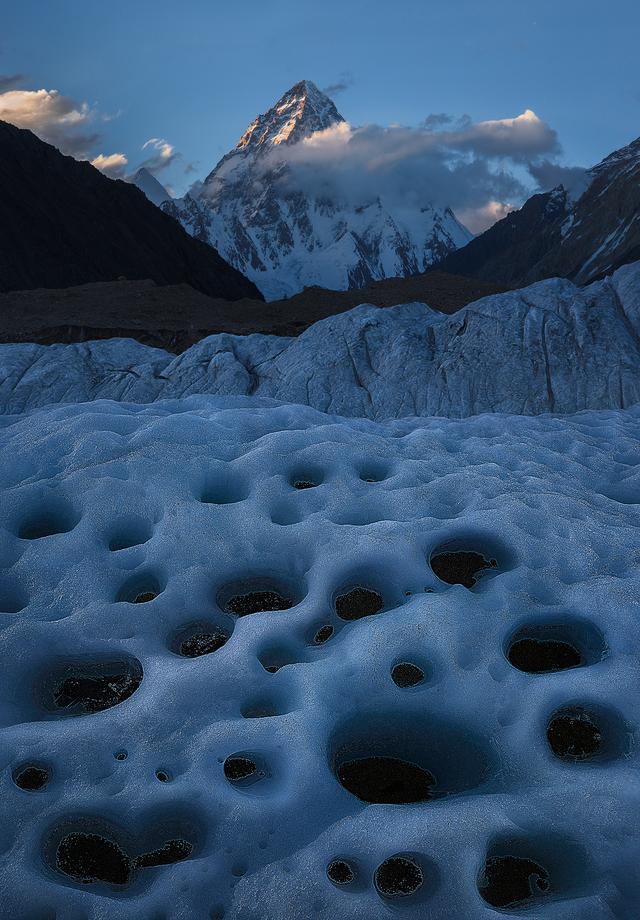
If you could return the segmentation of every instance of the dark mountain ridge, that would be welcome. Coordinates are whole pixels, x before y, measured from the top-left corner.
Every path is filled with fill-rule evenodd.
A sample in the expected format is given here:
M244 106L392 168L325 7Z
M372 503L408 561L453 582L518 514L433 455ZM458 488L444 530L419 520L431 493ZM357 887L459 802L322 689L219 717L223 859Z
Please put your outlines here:
M449 254L435 266L439 270L516 287L552 277L565 277L583 285L608 275L623 265L640 259L640 138L612 153L585 174L585 188L575 197L562 186L543 194L534 195L518 210L511 213L462 248Z
M185 283L210 296L233 300L245 297L263 300L257 288L238 271L226 263L214 249L188 235L178 223L158 209L133 184L107 178L87 162L77 161L40 140L31 132L0 121L0 291L46 288L61 288L93 282L151 279L160 285Z

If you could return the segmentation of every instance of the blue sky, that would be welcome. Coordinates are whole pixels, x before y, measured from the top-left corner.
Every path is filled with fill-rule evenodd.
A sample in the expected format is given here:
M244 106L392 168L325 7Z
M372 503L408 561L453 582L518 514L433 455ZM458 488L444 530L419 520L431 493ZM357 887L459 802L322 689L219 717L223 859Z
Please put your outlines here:
M418 125L429 113L469 114L474 121L511 117L531 108L558 133L565 163L588 165L640 134L640 72L637 67L640 5L630 0L611 0L606 4L592 0L384 0L238 0L234 2L146 0L95 2L91 0L25 0L10 4L5 0L0 41L0 75L23 74L22 89L51 88L112 118L94 126L101 136L91 153L125 152L132 166L145 157L139 148L150 138L166 138L182 155L164 174L179 191L205 172L236 142L246 124L300 78L312 79L321 87L342 82L351 84L334 99L350 123ZM196 164L196 173L185 173L186 164Z

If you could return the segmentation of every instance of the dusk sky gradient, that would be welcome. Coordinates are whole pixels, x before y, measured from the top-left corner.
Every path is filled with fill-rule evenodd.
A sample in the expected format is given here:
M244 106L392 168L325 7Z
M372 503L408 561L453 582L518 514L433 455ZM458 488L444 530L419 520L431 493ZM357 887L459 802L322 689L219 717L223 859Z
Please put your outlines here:
M537 0L528 3L517 0L377 0L239 0L235 2L152 0L96 2L84 0L23 0L19 3L4 1L0 39L0 75L22 74L21 89L54 89L113 118L94 124L101 137L92 154L125 152L132 167L146 157L140 147L150 138L166 138L182 155L164 176L179 192L209 171L221 155L231 148L254 116L270 107L284 91L303 77L322 87L343 83L349 84L334 98L340 111L354 126L368 123L418 125L431 113L469 114L474 121L515 116L529 108L558 132L565 164L590 165L640 134L640 73L637 62L640 33L640 4L631 0ZM195 171L185 172L186 164L195 164Z

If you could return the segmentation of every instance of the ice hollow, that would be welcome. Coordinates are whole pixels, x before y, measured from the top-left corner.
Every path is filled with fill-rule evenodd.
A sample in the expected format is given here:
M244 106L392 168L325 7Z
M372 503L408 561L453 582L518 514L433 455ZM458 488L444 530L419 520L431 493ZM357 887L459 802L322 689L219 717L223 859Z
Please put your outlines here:
M4 417L0 447L0 776L3 782L0 830L0 920L175 920L291 920L295 918L486 918L501 915L627 920L640 904L638 728L640 705L639 521L640 409L591 411L567 417L482 415L467 419L407 418L379 423L258 398L193 396L143 405L102 400L86 405L62 405Z

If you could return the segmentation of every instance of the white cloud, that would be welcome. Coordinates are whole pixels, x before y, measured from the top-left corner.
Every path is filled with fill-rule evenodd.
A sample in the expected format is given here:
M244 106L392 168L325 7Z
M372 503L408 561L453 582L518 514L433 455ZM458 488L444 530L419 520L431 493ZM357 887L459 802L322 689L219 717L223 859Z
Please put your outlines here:
M475 122L467 116L457 120L446 114L430 115L420 127L366 125L360 128L342 122L286 148L279 148L264 158L264 170L270 170L285 156L290 167L283 175L282 182L293 191L300 190L307 194L336 196L357 205L379 197L390 207L450 206L473 232L479 232L520 204L533 190L526 182L528 172L534 165L557 155L561 149L556 132L530 109L515 117Z
M0 120L5 120L19 127L29 129L42 139L59 148L62 152L80 158L86 158L99 138L98 134L91 129L96 117L96 112L85 102L79 103L55 90L40 89L38 90L10 90L6 92L0 92Z
M103 140L101 133L96 128L96 124L103 124L118 116L100 113L86 102L78 102L56 90L44 89L33 90L12 88L25 79L20 75L0 76L0 118L22 128L30 130L43 140L52 144L64 153L82 160L89 159L93 165L111 178L126 178L129 156L120 152L105 154L101 152L96 155L96 148ZM151 138L141 148L148 155L137 168L144 166L153 174L171 166L181 155L172 144L161 138Z
M457 213L458 218L472 233L477 234L481 233L495 223L508 215L514 208L514 206L498 201L489 201L485 205L475 208L464 209L459 209Z
M108 155L100 154L90 161L92 165L111 178L117 178L124 179L126 174L126 169L128 165L128 159L126 155L122 153L114 153Z
M145 168L153 174L155 174L171 166L176 160L181 158L181 154L177 152L173 145L161 138L152 138L143 144L141 149L150 151L150 155L136 168Z

